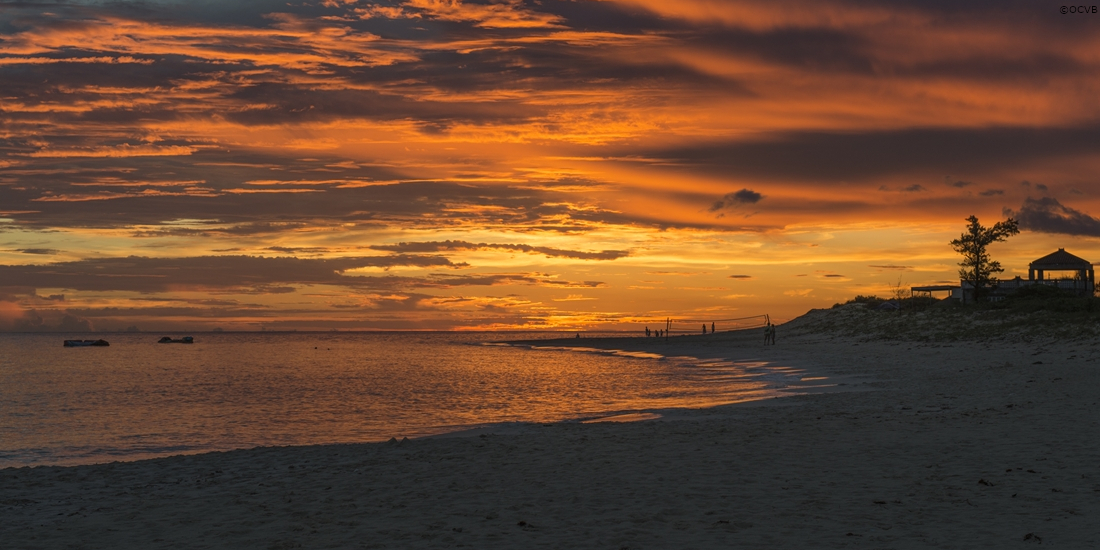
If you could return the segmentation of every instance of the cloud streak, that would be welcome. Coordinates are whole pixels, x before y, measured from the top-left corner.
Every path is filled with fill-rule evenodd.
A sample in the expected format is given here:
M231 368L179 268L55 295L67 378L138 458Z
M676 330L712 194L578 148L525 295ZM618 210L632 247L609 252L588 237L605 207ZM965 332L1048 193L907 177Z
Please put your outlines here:
M303 259L292 257L213 256L174 258L127 257L123 258L94 259L38 265L0 265L0 277L6 286L28 288L60 288L81 291L132 291L146 293L188 290L274 294L294 292L297 285L332 285L353 288L386 290L424 288L452 288L468 286L532 285L567 288L598 288L606 285L599 281L571 281L559 279L556 275L536 272L459 274L432 273L422 276L364 275L355 270L367 268L382 268L410 267L426 269L464 267L440 256L403 255L325 259Z
M549 257L557 257L586 260L613 260L629 256L629 252L622 250L607 250L596 252L591 252L570 250L521 244L472 243L464 241L435 241L431 242L404 242L393 245L372 245L371 249L403 253L420 253L456 251L492 250L512 251L533 254L540 254Z

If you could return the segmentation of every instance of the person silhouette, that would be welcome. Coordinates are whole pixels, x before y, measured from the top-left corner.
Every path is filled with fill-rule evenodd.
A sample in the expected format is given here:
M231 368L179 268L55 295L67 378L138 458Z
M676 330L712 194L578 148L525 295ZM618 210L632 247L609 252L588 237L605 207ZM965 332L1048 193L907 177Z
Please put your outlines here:
M647 338L650 337L650 330L647 325L645 328L645 333Z
M707 328L705 322L702 326L702 334L707 334Z
M711 334L715 333L715 324L713 321L711 324Z

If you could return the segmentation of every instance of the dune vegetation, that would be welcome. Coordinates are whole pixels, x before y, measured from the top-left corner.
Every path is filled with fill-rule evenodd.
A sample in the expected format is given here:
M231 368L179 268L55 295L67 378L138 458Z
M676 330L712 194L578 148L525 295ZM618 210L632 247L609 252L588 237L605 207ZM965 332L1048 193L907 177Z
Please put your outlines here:
M799 332L832 334L852 338L944 342L995 339L1072 339L1091 338L1100 335L1100 298L1072 296L1050 287L1037 286L1023 289L998 301L964 305L952 300L909 296L898 299L886 299L875 296L859 296L831 308L814 310L788 324L788 329Z

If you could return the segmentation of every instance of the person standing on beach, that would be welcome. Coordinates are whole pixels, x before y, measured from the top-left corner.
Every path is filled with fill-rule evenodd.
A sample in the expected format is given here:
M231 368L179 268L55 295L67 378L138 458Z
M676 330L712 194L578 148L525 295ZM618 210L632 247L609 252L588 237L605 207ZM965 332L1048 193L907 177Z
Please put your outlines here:
M645 333L647 338L650 337L650 330L647 325L645 328Z
M764 333L765 339L763 344L768 345L771 337L771 324L769 323L765 325Z
M774 325L770 325L770 329L769 334L771 346L776 344L776 326Z
M702 334L707 334L707 328L705 322L702 326Z
M713 321L711 324L711 334L715 333L715 324Z

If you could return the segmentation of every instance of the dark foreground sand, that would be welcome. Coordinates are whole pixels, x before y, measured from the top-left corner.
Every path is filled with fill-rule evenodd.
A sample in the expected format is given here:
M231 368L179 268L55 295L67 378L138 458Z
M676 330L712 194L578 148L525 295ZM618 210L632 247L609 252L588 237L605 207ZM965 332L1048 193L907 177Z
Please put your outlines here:
M598 548L1010 548L1042 544L1041 548L1100 548L1100 351L1099 342L963 342L949 345L851 341L781 330L778 347L765 349L754 337L689 337L672 344L634 341L636 350L647 346L672 354L770 359L836 376L857 391L807 395L666 415L662 420L628 423L535 425L470 436L407 441L403 443L260 449L94 466L0 470L0 547L7 548ZM585 345L624 347L616 343L585 341Z

